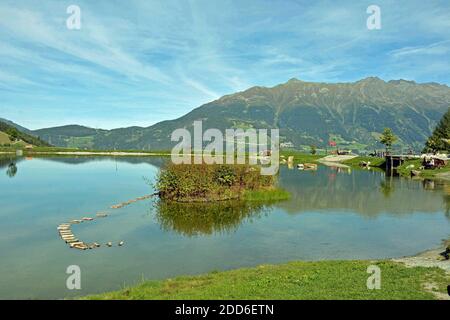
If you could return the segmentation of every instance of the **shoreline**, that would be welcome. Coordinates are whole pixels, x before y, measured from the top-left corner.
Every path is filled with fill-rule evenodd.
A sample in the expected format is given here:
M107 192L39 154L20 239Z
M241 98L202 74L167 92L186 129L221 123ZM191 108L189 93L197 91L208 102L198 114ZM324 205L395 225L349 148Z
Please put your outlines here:
M126 300L130 299L145 300L194 300L253 299L257 300L302 299L318 300L329 299L363 300L372 299L393 299L410 300L421 299L450 300L450 296L445 292L450 278L450 260L445 260L440 254L449 245L450 240L444 241L441 246L410 256L398 258L350 260L293 261L274 264L263 264L252 267L246 267L222 271L216 271L194 275L184 275L158 280L143 280L139 283L129 285L119 290L83 296L74 299L99 299ZM367 268L373 265L379 266L382 273L382 290L370 290L366 289ZM355 282L362 285L354 287Z
M29 152L25 151L23 154L24 156L41 155L63 155L86 156L96 156L94 155L101 156L170 156L170 153L162 153L140 152L123 152L93 151L33 151ZM16 151L0 151L0 154L16 154Z

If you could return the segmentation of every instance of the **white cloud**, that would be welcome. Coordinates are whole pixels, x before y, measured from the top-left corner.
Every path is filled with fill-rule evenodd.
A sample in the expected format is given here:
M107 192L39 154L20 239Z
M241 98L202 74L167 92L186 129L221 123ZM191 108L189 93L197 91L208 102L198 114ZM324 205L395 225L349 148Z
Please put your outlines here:
M392 50L389 54L397 58L406 56L411 55L442 55L450 53L450 39L445 41L441 41L434 43L426 45L410 47L406 47L394 50Z

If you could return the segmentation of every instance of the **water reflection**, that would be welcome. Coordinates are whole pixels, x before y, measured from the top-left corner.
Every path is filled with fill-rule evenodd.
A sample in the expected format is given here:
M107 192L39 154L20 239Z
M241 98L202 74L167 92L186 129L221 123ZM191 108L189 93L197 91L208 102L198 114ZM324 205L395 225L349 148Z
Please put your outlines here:
M6 174L9 178L13 178L17 173L18 169L17 166L17 162L18 162L22 159L20 158L5 156L0 156L0 168L6 168Z
M392 194L394 190L394 186L392 177L386 177L386 179L380 182L380 190L382 194L383 194L385 198L389 198Z
M444 192L443 199L445 210L445 214L448 219L450 219L450 184L449 186L448 184L444 186Z
M442 211L449 206L446 195L444 206L442 199L443 187L449 183L430 180L418 181L386 175L384 171L353 170L351 174L341 170L320 166L316 174L281 168L280 175L280 185L292 194L291 200L276 205L293 214L315 211L333 212L340 211L351 211L367 217L374 217L381 214L395 215L400 214L411 214L416 212L433 213Z
M180 203L159 200L155 202L156 219L164 231L173 231L187 236L208 235L216 233L230 233L236 230L244 221L248 222L259 218L263 215L268 213L270 205L255 202L231 201L223 201L212 203Z
M122 163L133 164L142 164L147 163L159 167L160 167L171 157L151 156L119 156L115 157L99 156L47 156L38 158L41 160L57 162L66 164L73 165L87 164L93 162L109 162L112 160L118 164Z
M10 163L8 166L7 173L6 171L7 176L11 178L15 176L17 172L17 167L15 163Z

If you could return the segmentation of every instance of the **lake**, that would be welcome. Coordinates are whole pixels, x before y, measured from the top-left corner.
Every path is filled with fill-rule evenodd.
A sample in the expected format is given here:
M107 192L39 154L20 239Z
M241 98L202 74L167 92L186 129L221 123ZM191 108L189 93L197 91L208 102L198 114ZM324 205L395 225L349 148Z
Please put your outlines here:
M303 171L281 167L278 184L293 195L290 200L267 205L226 202L216 205L166 207L154 199L139 201L119 209L110 210L110 206L154 192L151 183L165 159L157 157L141 157L119 158L93 157L14 158L2 157L0 161L0 299L34 299L71 297L119 289L126 285L136 284L143 279L161 279L176 276L298 260L390 258L414 254L437 246L450 235L450 187L443 183L386 177L383 171L353 170L320 166L317 171ZM95 217L96 212L107 212L110 216L72 226L74 232L82 241L102 243L100 248L83 251L69 248L59 237L56 228L58 224L83 217ZM72 264L81 267L81 290L67 290L66 285L66 268ZM114 244L111 248L104 246L109 240ZM123 246L117 246L118 241L125 241Z

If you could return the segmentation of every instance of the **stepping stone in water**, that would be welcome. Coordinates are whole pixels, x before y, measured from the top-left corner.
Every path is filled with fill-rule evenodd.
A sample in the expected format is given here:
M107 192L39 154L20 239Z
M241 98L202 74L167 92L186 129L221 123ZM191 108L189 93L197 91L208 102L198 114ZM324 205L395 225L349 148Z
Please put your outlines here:
M77 242L70 243L70 247L74 247L79 245L83 245L83 242L79 241Z
M106 217L109 215L106 213L97 213L96 216L99 217Z

